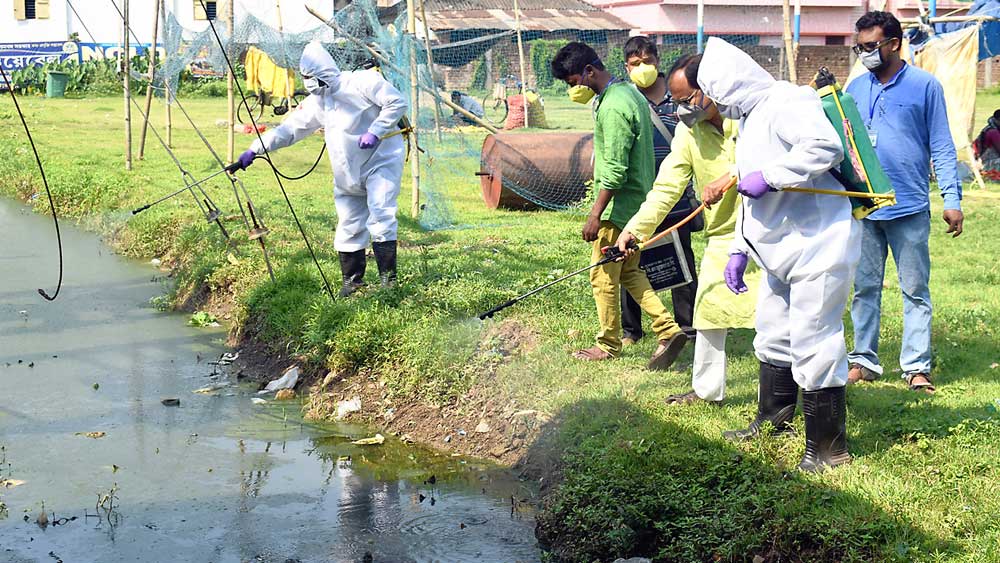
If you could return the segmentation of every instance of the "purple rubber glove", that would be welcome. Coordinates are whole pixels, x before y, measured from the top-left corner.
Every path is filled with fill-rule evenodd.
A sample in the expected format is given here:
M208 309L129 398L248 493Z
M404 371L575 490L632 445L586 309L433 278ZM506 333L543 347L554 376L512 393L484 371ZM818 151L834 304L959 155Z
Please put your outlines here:
M377 136L369 132L367 132L359 138L358 144L359 148L364 149L373 149L379 144L380 140Z
M762 172L755 171L742 178L737 187L737 191L741 194L752 199L758 199L768 192L771 188L764 178Z
M256 152L250 149L248 149L239 156L237 160L240 170L246 170L253 162L256 156Z
M731 254L728 262L724 270L724 279L727 286L733 293L738 294L747 292L748 288L745 283L743 277L748 264L748 258L747 254L738 253Z

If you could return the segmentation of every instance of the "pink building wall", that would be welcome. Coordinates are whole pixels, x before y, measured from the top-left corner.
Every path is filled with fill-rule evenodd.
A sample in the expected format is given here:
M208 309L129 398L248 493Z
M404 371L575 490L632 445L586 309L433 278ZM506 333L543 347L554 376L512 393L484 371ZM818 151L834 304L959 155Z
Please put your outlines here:
M782 41L782 4L780 0L740 0L736 3L724 0L705 0L705 35L760 35L760 44L777 46ZM586 0L591 4L612 13L631 25L635 34L695 34L697 30L697 0ZM801 45L851 45L856 20L868 10L882 5L880 1L856 0L801 0ZM915 17L918 13L917 3L913 0L886 0L885 10L894 12L900 17ZM956 15L962 15L971 4L952 0L938 0L938 15L944 15L952 10L961 9Z

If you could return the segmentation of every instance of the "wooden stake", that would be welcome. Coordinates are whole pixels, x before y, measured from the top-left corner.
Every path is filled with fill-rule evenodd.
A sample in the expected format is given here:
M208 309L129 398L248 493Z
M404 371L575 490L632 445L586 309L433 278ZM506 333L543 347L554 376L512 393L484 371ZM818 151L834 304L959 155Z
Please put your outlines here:
M235 158L235 136L234 132L235 122L235 105L234 88L235 78L231 70L227 69L227 121L228 125L227 138L227 153L226 163L229 164L233 162ZM235 0L227 0L227 29L230 46L234 45L234 6ZM230 49L230 55L234 54L232 49Z
M141 161L144 157L144 151L152 99L153 97L153 83L155 76L156 52L160 6L163 0L157 0L156 7L153 16L154 21L151 45L149 53L149 62L148 79L149 83L147 89L145 103L145 110L142 124L138 157Z
M525 128L529 128L529 119L528 110L529 106L527 98L527 89L526 74L524 52L520 22L520 13L518 0L514 0L515 21L519 58L521 82L521 93L523 105L524 117L524 124Z
M170 80L170 75L164 77L164 83L166 91L165 102L165 137L167 146L172 148L172 117L171 113L172 105L172 94ZM160 15L163 20L165 30L167 25L166 10L166 3L161 1L160 4Z
M131 97L130 86L130 62L129 25L129 0L124 0L123 17L123 40L122 59L121 59L123 74L123 86L124 90L123 94L125 117L125 169L129 172L132 168L132 146L131 123L131 112L130 101Z
M790 17L790 9L789 0L783 0L782 7L784 29L783 34L784 43L788 68L789 81L796 85L797 77L794 50L792 43L792 37Z
M421 19L423 24L424 38L424 44L426 52L428 69L428 73L433 83L433 88L437 91L437 81L432 54L429 34L430 34L423 0L418 0L420 4ZM441 113L442 115L441 105L437 98L434 98L435 107L435 111L434 115L436 135L439 142L442 140L441 123Z
M419 161L418 138L419 92L418 88L417 69L415 7L415 0L407 0L408 30L411 41L409 53L410 73L411 122L414 128L409 137L411 145L410 155L411 161L412 192L411 201L411 216L415 218L419 216L420 199L419 184Z

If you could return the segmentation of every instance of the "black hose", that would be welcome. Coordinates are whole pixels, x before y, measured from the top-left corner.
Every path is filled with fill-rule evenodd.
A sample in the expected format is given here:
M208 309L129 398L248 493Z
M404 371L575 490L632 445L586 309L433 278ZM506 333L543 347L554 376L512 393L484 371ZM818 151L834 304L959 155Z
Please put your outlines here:
M14 87L3 68L0 64L0 71L6 84L25 131L39 168L49 203L54 223L57 240L59 259L59 272L57 285L54 294L50 295L43 289L39 288L37 291L43 298L49 301L54 301L60 292L63 280L64 270L64 262L63 249L61 241L61 236L58 219L51 192L47 181L42 163L31 134L14 92Z
M304 178L313 172L321 161L326 149L326 144L325 141L313 165L304 173L297 176L287 176L278 169L271 159L269 154L263 155L256 157L266 161L275 173L282 178L291 181L297 181Z

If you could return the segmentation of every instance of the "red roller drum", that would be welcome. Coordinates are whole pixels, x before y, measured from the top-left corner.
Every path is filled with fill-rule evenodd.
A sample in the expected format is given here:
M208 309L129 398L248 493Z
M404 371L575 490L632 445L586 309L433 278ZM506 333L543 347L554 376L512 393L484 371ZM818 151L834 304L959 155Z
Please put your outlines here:
M489 208L517 209L521 210L538 208L563 209L584 198L588 189L587 183L593 178L593 133L495 133L486 137L482 148L480 177L483 199Z

